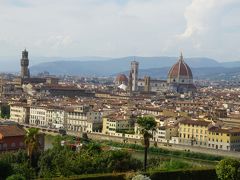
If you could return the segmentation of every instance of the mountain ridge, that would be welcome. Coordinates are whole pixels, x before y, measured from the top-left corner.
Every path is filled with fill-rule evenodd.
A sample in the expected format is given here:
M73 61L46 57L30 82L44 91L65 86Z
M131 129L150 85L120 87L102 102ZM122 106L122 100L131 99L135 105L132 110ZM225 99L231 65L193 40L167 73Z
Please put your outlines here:
M135 60L139 62L139 68L142 69L169 67L176 63L178 58L174 57L149 57L129 56L127 57L110 59L103 61L59 61L42 63L30 67L31 74L36 74L44 71L48 71L52 74L61 75L59 74L80 75L87 76L91 75L102 76L108 76L120 72L129 70L131 61L135 59ZM206 58L186 58L185 60L187 64L191 67L217 67L222 65L214 59Z

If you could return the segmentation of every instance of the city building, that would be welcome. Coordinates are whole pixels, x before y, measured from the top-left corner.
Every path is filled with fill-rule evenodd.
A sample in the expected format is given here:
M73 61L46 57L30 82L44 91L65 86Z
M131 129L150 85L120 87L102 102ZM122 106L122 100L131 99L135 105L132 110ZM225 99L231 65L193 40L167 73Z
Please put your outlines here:
M102 133L105 134L114 135L118 133L121 133L119 134L126 132L124 133L134 132L134 118L133 120L130 116L118 113L114 114L113 114L103 117L102 124L103 122Z
M32 125L40 126L44 127L48 127L52 124L49 124L49 122L47 122L46 113L47 115L47 108L44 106L31 106L30 109L30 113L29 124Z
M169 87L168 88L168 84L166 80L160 80L152 79L148 76L144 76L146 77L143 79L139 79L138 81L138 85L139 91L152 92L165 92L167 91Z
M88 117L87 114L90 110L90 106L84 105L80 105L72 108L68 108L66 109L67 113L67 129L70 131L82 132L86 132L87 130L88 125L87 122Z
M56 129L63 128L67 127L66 117L67 115L65 112L65 111L64 107L56 106L49 106L47 107L46 116L46 121L49 127L54 128L58 128Z
M25 130L16 125L0 125L0 152L5 151L13 151L26 148L25 147L24 142L25 134Z
M234 128L230 127L226 128L220 127L211 127L210 129L209 127L208 140L208 148L215 149L230 151L240 151L240 129L238 128Z
M26 104L22 104L21 103L17 104L11 104L10 107L10 118L11 120L21 124L28 124L29 122L30 111L30 107Z
M179 130L178 128L179 134L179 144L187 145L192 146L198 146L207 147L208 143L208 127L211 122L199 120L190 120L186 119L179 122Z
M182 53L177 63L172 66L168 73L168 77L167 81L169 85L169 90L180 93L195 92L196 90L196 88L193 82L193 77L192 72L190 68L185 62L183 58L183 57Z
M174 137L178 137L178 125L173 125L169 126L159 126L157 127L155 132L154 133L153 137L154 141L159 142L165 143L169 143L173 136Z

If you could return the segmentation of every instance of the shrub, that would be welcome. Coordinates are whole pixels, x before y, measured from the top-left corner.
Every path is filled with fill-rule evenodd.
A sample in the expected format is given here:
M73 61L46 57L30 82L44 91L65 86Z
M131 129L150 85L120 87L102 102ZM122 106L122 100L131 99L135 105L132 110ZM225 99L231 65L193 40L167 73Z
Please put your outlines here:
M236 160L230 159L224 159L220 161L216 167L216 171L217 175L220 180L239 180L240 178L240 162Z

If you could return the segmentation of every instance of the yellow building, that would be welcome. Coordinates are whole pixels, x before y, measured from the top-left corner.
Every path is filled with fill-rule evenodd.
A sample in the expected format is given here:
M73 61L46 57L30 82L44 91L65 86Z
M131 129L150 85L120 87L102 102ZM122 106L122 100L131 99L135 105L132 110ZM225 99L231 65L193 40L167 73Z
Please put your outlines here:
M208 141L208 148L224 150L231 151L240 151L240 129L238 128L223 128L211 127L213 128L209 128Z
M198 146L207 147L208 141L208 126L211 122L199 120L183 120L179 122L179 144L189 145L194 146Z
M110 115L103 117L103 122L102 133L105 134L114 135L116 133L120 133L126 130L126 131L130 131L131 129L133 132L134 126L134 121L128 116L127 116L120 114L113 114L111 115Z

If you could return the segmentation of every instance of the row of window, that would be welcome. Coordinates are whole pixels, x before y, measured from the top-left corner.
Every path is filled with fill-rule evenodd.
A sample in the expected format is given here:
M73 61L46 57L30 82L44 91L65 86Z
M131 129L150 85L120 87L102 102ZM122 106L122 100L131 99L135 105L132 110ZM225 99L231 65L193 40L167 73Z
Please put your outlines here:
M194 132L203 134L201 133L203 133L207 134L207 130L197 129L192 129L192 130L189 128L187 128L187 131L186 130L186 128L183 128L183 133L184 132L190 132L194 133ZM182 129L180 128L179 129L180 132Z
M16 143L14 142L12 142L10 146L11 147L8 147L8 144L6 143L1 144L0 142L0 150L3 150L8 148L14 148L16 147ZM24 145L24 143L23 142L19 142L18 146L21 147L25 146Z

